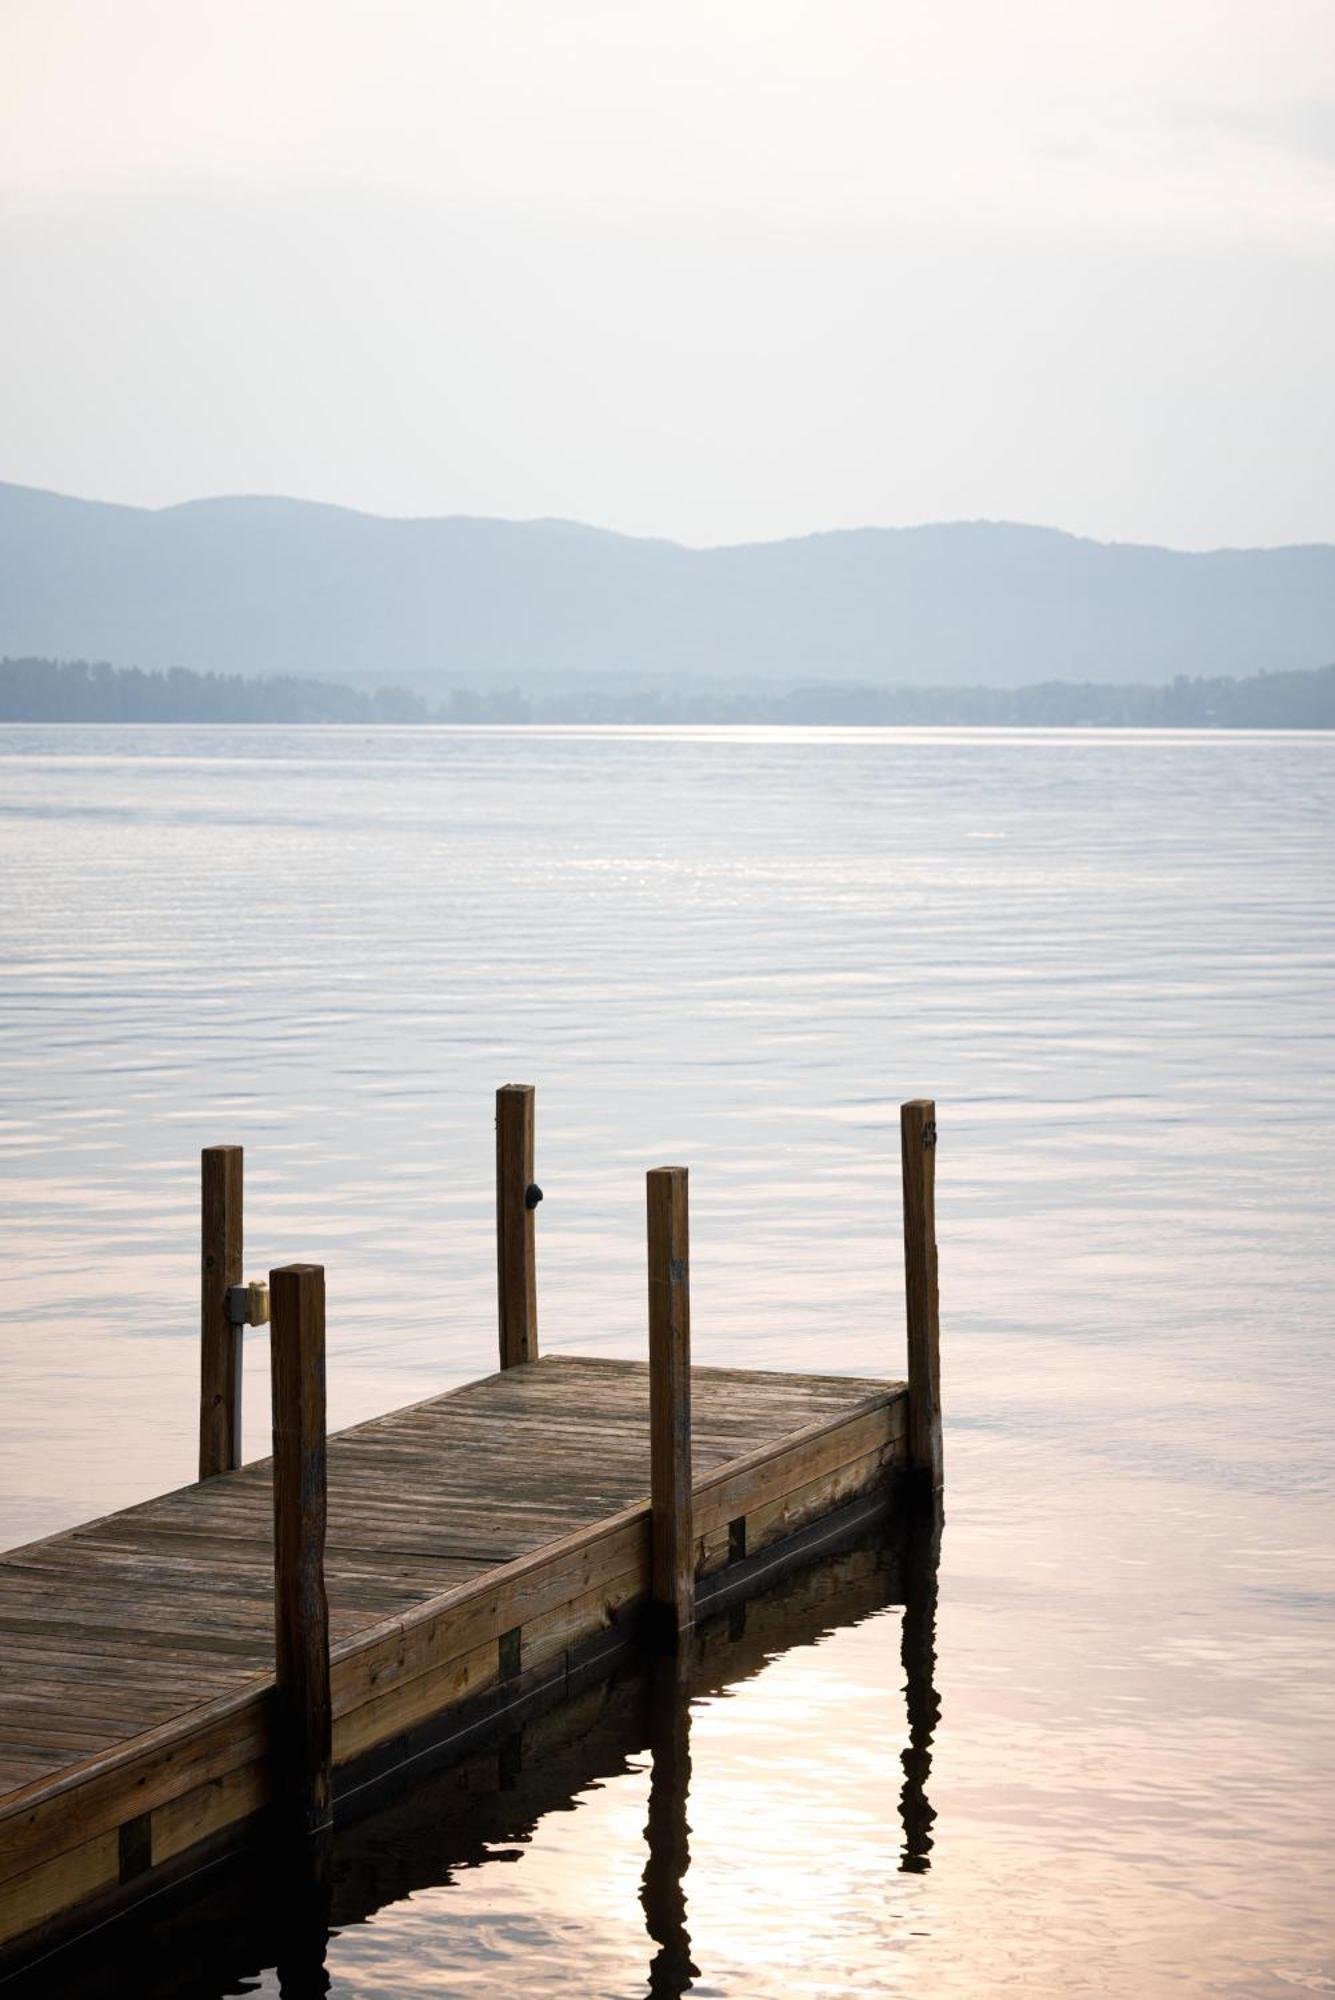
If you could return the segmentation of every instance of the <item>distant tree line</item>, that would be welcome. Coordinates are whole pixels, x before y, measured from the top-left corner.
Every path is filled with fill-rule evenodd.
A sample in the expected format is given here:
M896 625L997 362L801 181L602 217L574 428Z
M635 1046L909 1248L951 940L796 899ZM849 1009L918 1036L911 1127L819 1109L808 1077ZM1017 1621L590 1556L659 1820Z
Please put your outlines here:
M881 724L1179 728L1335 728L1335 667L1314 670L1263 673L1243 678L1177 678L1164 685L1048 682L1010 690L972 687L926 689L814 688L797 690L788 698L782 719L794 722Z
M25 658L0 660L0 720L26 722L368 724L380 723L749 724L1194 728L1335 728L1335 668L1264 673L1244 678L1179 678L1165 685L1051 682L1010 690L970 687L809 686L778 693L740 689L563 689L547 692L454 690L435 706L411 690L391 686L369 690L288 676L249 677Z
M82 661L56 661L32 657L0 660L0 721L152 723L411 723L431 720L429 705L417 695L399 688L364 689L288 676L252 677L194 672L180 667L157 672Z

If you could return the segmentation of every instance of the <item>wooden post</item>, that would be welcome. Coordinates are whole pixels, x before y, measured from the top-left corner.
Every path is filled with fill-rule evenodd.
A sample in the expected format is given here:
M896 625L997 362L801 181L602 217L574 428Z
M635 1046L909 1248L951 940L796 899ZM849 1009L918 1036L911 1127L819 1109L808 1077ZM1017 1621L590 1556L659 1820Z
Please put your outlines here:
M311 1833L330 1823L332 1744L328 1612L324 1576L326 1511L325 1342L325 1284L323 1267L297 1264L270 1273L276 1663L274 1796L280 1819L291 1831Z
M241 1465L241 1425L243 1329L228 1318L227 1289L243 1281L243 1149L239 1146L215 1146L204 1149L201 1156L201 1376L199 1474L201 1481Z
M935 1237L934 1175L937 1132L934 1102L916 1099L901 1106L901 1131L909 1402L909 1465L933 1493L941 1491L943 1480L937 1257Z
M535 1126L533 1085L506 1084L496 1094L496 1164L498 1283L500 1366L502 1370L538 1359L535 1233L535 1206L541 1196L534 1184Z
M690 1352L688 1170L683 1166L652 1169L647 1177L652 1539L652 1596L665 1636L671 1639L691 1628L694 1622L694 1554L690 1418Z

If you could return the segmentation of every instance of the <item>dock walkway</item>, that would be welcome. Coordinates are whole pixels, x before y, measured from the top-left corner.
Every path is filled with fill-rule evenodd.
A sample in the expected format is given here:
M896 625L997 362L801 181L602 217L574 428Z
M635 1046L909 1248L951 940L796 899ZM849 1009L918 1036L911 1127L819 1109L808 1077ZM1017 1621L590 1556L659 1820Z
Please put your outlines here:
M0 1556L0 1973L277 1827L299 1837L387 1773L535 1703L555 1703L647 1632L671 1646L706 1605L752 1589L781 1562L889 1509L904 1474L940 1487L931 1105L905 1107L905 1232L909 1319L908 1382L691 1366L685 1169L657 1169L648 1176L650 1363L537 1353L532 1250L531 1092L518 1177L498 1158L502 1372L326 1438L324 1430L324 1278L317 1266L284 1266L266 1287L240 1284L240 1152L221 1148L237 1194L228 1215L209 1199L210 1155L205 1156L200 1482ZM275 1457L241 1467L236 1302L268 1318L271 1294Z
M110 1751L119 1744L272 1672L274 1642L272 1464L268 1458L0 1556L0 1812L9 1793ZM549 1356L331 1436L325 1573L333 1646L433 1599L482 1582L511 1562L647 1502L649 1479L648 1368L641 1363ZM694 1369L692 1432L699 1514L714 1475L758 1453L769 1468L767 1513L752 1508L748 1546L754 1551L802 1507L788 1484L790 1458L827 1466L853 1452L844 1481L851 1494L903 1435L903 1387L841 1378ZM698 1526L702 1575L727 1556L726 1528L706 1507ZM335 1722L335 1761L367 1733L352 1711ZM617 1610L618 1580L610 1579L606 1611Z

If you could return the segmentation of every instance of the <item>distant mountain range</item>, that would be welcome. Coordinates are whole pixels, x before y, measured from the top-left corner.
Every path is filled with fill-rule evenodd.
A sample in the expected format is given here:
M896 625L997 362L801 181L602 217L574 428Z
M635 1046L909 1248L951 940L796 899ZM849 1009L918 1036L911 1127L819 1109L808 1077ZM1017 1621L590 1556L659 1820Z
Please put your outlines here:
M0 652L229 673L405 685L437 703L452 688L521 690L727 687L759 693L821 686L1014 688L1040 682L1166 683L1179 675L1216 677L1321 667L1335 657L1335 546L1318 545L1198 554L1081 539L1049 529L985 522L827 533L790 541L701 550L555 521L388 519L304 501L256 498L204 500L155 511L74 499L0 484Z

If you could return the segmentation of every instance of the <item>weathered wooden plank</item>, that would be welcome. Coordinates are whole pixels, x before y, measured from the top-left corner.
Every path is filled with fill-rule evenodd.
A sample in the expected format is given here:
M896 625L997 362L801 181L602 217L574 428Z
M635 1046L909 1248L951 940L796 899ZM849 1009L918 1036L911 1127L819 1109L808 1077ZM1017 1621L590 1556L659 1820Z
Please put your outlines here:
M695 1496L696 1531L707 1531L763 1505L794 1486L805 1484L882 1445L892 1445L903 1436L905 1420L904 1400L901 1394L850 1416L823 1421L795 1435L791 1441L768 1446L701 1482Z
M883 1386L882 1379L746 1367L724 1367L712 1364L696 1364L692 1370L696 1382L785 1402L829 1398L840 1401L849 1393L866 1395ZM539 1394L547 1377L559 1373L571 1379L601 1380L610 1395L633 1393L634 1383L646 1381L650 1364L643 1360L584 1353L550 1352L533 1367L508 1376L501 1386L506 1394L517 1395L536 1389ZM406 1411L426 1411L457 1396L466 1398L500 1382L494 1375L413 1405L404 1406ZM393 1419L402 1411L367 1420L365 1429Z
M110 1685L141 1686L144 1678L142 1655L136 1656L132 1646L118 1649L110 1643L96 1648L82 1644L75 1650L44 1637L9 1632L0 1627L0 1690L20 1690L46 1680L54 1681L95 1679ZM154 1656L164 1681L174 1677L186 1688L197 1686L200 1674L209 1668L186 1651L174 1657L167 1649L154 1649Z
M253 1637L236 1637L227 1629L178 1630L167 1624L132 1630L86 1618L67 1608L64 1618L52 1615L51 1607L40 1604L24 1612L8 1611L0 1625L0 1634L7 1640L14 1633L26 1638L42 1638L72 1647L85 1642L97 1648L110 1644L128 1653L136 1650L142 1658L171 1657L180 1652L233 1658L244 1663L266 1647ZM265 1656L271 1654L271 1634Z
M643 1569L637 1568L602 1583L525 1622L520 1629L520 1662L522 1671L545 1663L579 1642L623 1622L636 1609L647 1602L649 1580Z
M429 1437L437 1425L472 1422L499 1427L521 1412L536 1423L558 1424L577 1410L618 1421L629 1412L647 1410L647 1367L620 1360L615 1378L568 1365L574 1358L551 1354L538 1363L520 1367L391 1416L375 1419L340 1435L337 1444L341 1452L368 1438L395 1438L406 1442ZM819 1382L814 1389L784 1387L784 1377L764 1376L751 1385L734 1383L731 1372L698 1367L695 1371L699 1420L728 1427L738 1421L757 1421L769 1432L782 1427L792 1412L842 1408L849 1395L868 1394L881 1383L833 1377ZM572 1401L571 1384L578 1383L583 1401ZM258 1465L246 1469L256 1475Z
M343 1764L450 1707L493 1686L498 1678L498 1654L494 1640L453 1655L408 1680L398 1682L373 1698L336 1716L334 1727L334 1761Z
M746 1553L752 1554L795 1533L808 1524L883 1484L901 1455L893 1440L745 1513Z
M535 1092L532 1085L506 1084L496 1093L496 1177L499 1345L501 1370L536 1360L538 1353L535 1211L527 1196L534 1179L535 1135Z
M309 1833L329 1824L332 1816L330 1662L330 1621L324 1574L326 1495L325 1292L323 1267L293 1264L273 1271L270 1276L274 1467L275 1750L275 1798L285 1816Z
M498 1421L519 1409L535 1419L558 1419L569 1412L569 1384L578 1382L591 1410L614 1415L646 1400L648 1365L634 1360L617 1360L615 1375L574 1365L577 1357L549 1354L537 1363L517 1366L500 1377L491 1377L366 1422L340 1434L340 1446L364 1437L392 1435L407 1439L428 1434L441 1419ZM775 1411L840 1405L850 1389L866 1391L873 1384L848 1377L819 1379L810 1387L800 1378L756 1374L753 1379L738 1379L736 1372L700 1366L697 1371L702 1391L702 1406L728 1419L750 1414L770 1422Z
M111 1577L100 1584L92 1574L77 1569L72 1576L55 1567L10 1573L3 1578L4 1623L31 1630L31 1620L37 1617L53 1628L82 1629L86 1620L111 1630L175 1633L183 1637L198 1631L241 1640L264 1629L263 1606L234 1598L222 1604L199 1589L143 1591L127 1602L126 1589Z
M238 1467L241 1459L242 1330L231 1322L227 1308L227 1290L243 1281L243 1149L238 1146L217 1146L204 1149L201 1156L201 1368L199 1474L201 1481Z
M731 1558L731 1522L721 1522L701 1532L698 1525L695 1537L694 1559L697 1581L724 1566Z
M485 1547L470 1546L470 1537L445 1522L366 1520L361 1531L346 1526L340 1534L330 1525L326 1537L326 1578L332 1604L341 1586L374 1585L378 1579L397 1586L417 1578L432 1590L442 1590L464 1579L482 1563L493 1563L520 1551L506 1546L503 1535L491 1531L495 1524L488 1513ZM170 1555L190 1556L240 1570L254 1561L271 1578L273 1548L239 1532L234 1537L215 1531L204 1537L171 1525L148 1532L137 1528L127 1542L154 1544ZM245 1552L233 1559L226 1552L230 1546ZM499 1559L494 1552L498 1546L504 1553Z
M153 1809L151 1816L151 1858L154 1866L165 1862L199 1842L259 1812L268 1802L271 1795L271 1774L265 1761L249 1762Z
M8 1688L0 1718L0 1737L12 1744L26 1738L42 1744L87 1742L90 1748L99 1748L112 1741L136 1734L196 1704L187 1693L158 1688L113 1687L106 1683L37 1682L20 1694Z
M252 1595L267 1608L272 1608L273 1542L137 1528L123 1538L110 1533L90 1538L76 1534L40 1557L24 1556L15 1565L31 1575L76 1569L96 1582L109 1580L150 1590L199 1589L201 1567L206 1568L214 1594L248 1600ZM331 1599L340 1594L347 1603L371 1603L413 1587L429 1593L466 1579L470 1563L423 1548L395 1546L391 1538L370 1536L358 1547L327 1548L327 1579Z
M0 1801L0 1881L36 1865L243 1764L270 1754L272 1686L242 1689L202 1705L164 1725L37 1782Z
M0 1884L0 1943L6 1943L119 1879L119 1846L117 1833L111 1830Z
M192 1707L187 1696L147 1705L143 1714L131 1721L113 1724L91 1719L81 1729L59 1721L45 1728L40 1717L5 1725L0 1741L0 1761L26 1765L25 1771L5 1790L15 1792L32 1783L50 1778L188 1715Z
M183 1590L193 1598L201 1598L199 1566L174 1558L169 1552L122 1554L90 1544L68 1541L31 1552L22 1552L0 1566L0 1598L23 1585L63 1591L70 1588L71 1573L93 1591L114 1594L131 1588L168 1605ZM242 1616L248 1594L262 1602L266 1594L262 1572L220 1566L208 1599L217 1608L224 1599Z
M46 1769L55 1770L76 1762L105 1748L109 1740L117 1740L104 1730L96 1728L83 1729L70 1724L60 1731L16 1722L0 1729L0 1756L12 1754L41 1760ZM58 1733L61 1741L52 1740Z
M249 1654L255 1644L272 1643L272 1593L253 1593L220 1584L208 1594L201 1578L193 1590L185 1578L151 1580L97 1575L77 1567L72 1569L32 1570L3 1580L4 1609L0 1627L33 1630L35 1620L48 1630L67 1630L72 1645L86 1625L101 1632L160 1633L176 1644L207 1633L224 1646L239 1646ZM331 1622L343 1633L380 1620L401 1604L432 1592L429 1583L419 1590L400 1582L369 1580L343 1584L332 1604Z
M34 1757L29 1753L10 1752L0 1759L0 1796L15 1792L34 1782L49 1776L53 1767L43 1759Z
M362 1506L345 1494L337 1511L332 1500L326 1542L326 1569L331 1598L341 1586L350 1597L374 1590L378 1582L386 1589L417 1574L429 1584L439 1573L441 1588L479 1561L497 1562L522 1551L514 1536L530 1547L545 1535L624 1505L626 1494L647 1489L647 1466L640 1467L640 1476L610 1489L592 1505L553 1506L546 1504L455 1502L445 1495L439 1518L423 1520L417 1513L378 1505L370 1495ZM194 1537L189 1531L166 1525L153 1536L164 1557L159 1567L165 1591L181 1569L180 1556L195 1547L217 1546L219 1573L244 1587L249 1579L249 1550L256 1545L242 1527L230 1538L214 1526L209 1537ZM26 1554L14 1570L34 1575L70 1567L95 1575L97 1563L81 1559L77 1551L67 1554ZM3 1618L4 1572L0 1563L0 1623ZM225 1554L229 1541L243 1552L232 1559Z

